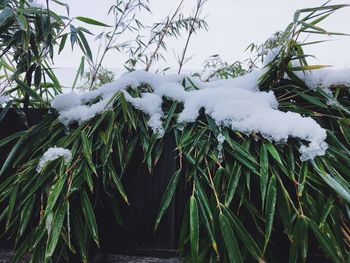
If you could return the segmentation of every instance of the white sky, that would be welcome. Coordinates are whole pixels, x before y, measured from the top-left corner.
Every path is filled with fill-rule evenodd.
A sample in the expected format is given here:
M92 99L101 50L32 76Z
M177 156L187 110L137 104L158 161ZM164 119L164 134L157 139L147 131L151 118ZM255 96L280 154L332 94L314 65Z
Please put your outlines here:
M225 61L232 62L246 58L250 55L244 52L245 48L252 42L262 42L278 30L283 30L292 20L295 10L307 7L318 6L326 2L318 0L208 0L203 12L209 25L209 32L201 31L192 39L188 55L194 56L183 68L188 69L200 69L205 61L210 55L219 54ZM333 37L331 42L310 46L306 51L317 56L317 63L334 65L339 68L350 67L350 37ZM112 18L107 16L108 8L116 1L110 0L68 0L71 16L86 16L112 24ZM142 21L146 24L150 25L164 17L176 6L179 0L150 0L150 6L153 14L144 15ZM322 24L326 30L346 33L350 33L350 8L337 11ZM72 53L68 48L65 52L55 58L55 67L74 68L79 65L81 54L76 48ZM167 63L156 64L156 68L177 67L174 53L180 54L184 43L180 40L173 40L168 43ZM117 53L111 52L104 62L104 66L108 68L122 68L124 59ZM189 14L197 0L185 0L183 12ZM350 0L333 0L331 4L350 3ZM101 28L92 28L93 32L98 33ZM97 48L97 42L93 47L94 52ZM59 7L61 13L65 10Z

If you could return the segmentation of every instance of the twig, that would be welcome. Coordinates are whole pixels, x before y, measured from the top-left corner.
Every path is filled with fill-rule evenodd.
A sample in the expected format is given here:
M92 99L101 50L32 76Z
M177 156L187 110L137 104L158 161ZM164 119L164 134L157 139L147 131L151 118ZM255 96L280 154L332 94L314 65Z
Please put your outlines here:
M165 36L169 27L172 23L179 12L179 11L183 4L184 0L181 0L173 14L170 19L167 20L166 23L161 31L164 34L161 34L161 36L154 51L150 57L145 69L148 72L155 58L159 51L160 47L161 47ZM149 42L149 44L153 41L156 36L155 34L152 39ZM144 52L146 50L145 48Z
M206 1L207 0L198 0L195 12L193 19L186 41L185 46L182 53L181 57L179 61L179 65L178 74L180 74L183 66L185 63L185 58L188 48L190 40L193 34L196 30L195 28L195 24L197 20L200 13L201 9Z

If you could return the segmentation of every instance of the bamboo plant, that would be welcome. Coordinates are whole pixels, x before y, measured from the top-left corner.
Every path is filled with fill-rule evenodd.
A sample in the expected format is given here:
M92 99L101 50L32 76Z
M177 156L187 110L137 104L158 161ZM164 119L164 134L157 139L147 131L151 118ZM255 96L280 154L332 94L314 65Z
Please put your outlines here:
M261 90L271 90L275 93L282 111L292 111L314 118L327 130L329 148L326 155L307 161L300 161L298 149L302 141L293 138L284 144L274 144L258 134L248 135L216 125L213 119L203 113L196 122L182 127L176 121L183 105L170 101L164 101L164 130L175 137L178 160L178 169L173 176L164 195L155 224L155 232L181 181L185 181L190 190L179 236L179 250L188 262L310 262L315 253L332 262L349 262L350 237L349 220L350 189L349 182L350 160L350 114L349 86L331 86L332 94L326 93L322 88L310 89L296 73L322 67L307 64L307 55L303 53L303 45L310 44L298 41L302 33L335 34L320 28L317 24L344 5L325 5L321 7L298 10L294 20L283 33L282 51L267 66L268 70L259 83ZM151 174L162 153L163 139L152 133L147 126L148 117L128 103L122 93L116 93L110 103L113 108L79 125L72 125L68 133L64 126L57 120L58 114L53 110L38 124L27 130L16 133L0 141L0 146L13 142L13 147L0 171L0 203L6 207L0 214L0 219L5 225L5 233L15 240L15 256L12 262L18 262L24 254L30 252L32 262L70 261L72 254L77 254L83 262L89 262L91 244L99 245L99 224L94 213L94 205L103 199L115 215L116 223L121 221L116 193L128 204L127 194L123 187L123 179L136 148L142 147L145 162ZM67 165L62 158L51 162L38 173L36 167L43 153L54 145L72 150L72 161ZM140 91L151 87L141 86L136 90L130 91L135 96L140 96ZM280 244L285 244L288 250L285 254L280 251ZM15 171L5 178L4 173L13 167ZM221 145L217 139L220 134L226 139ZM300 61L296 68L294 61Z

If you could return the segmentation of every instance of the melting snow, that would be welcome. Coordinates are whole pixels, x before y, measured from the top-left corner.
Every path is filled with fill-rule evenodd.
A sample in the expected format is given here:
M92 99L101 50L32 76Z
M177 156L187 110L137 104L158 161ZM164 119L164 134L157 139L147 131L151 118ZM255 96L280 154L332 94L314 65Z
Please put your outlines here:
M125 98L136 108L151 116L148 123L154 132L163 135L163 127L162 118L164 114L162 108L163 97L183 103L184 108L178 117L178 123L196 122L200 109L204 108L205 112L215 120L218 126L225 126L246 133L260 133L263 137L277 142L282 141L286 142L289 137L298 138L309 142L308 146L304 144L300 149L302 160L311 159L319 155L324 155L327 148L326 140L326 131L319 126L316 121L309 117L303 117L299 114L291 112L283 112L278 110L278 103L273 92L263 92L259 90L257 82L264 70L252 72L244 76L228 80L220 80L209 82L202 82L198 79L182 75L172 75L162 76L142 71L127 73L118 80L103 86L100 89L79 94L73 93L59 95L53 100L52 105L59 113L59 119L65 126L76 121L80 123L90 119L103 111L112 108L110 101L117 91L121 91L125 94ZM148 84L154 92L144 92L140 98L133 98L128 92L128 88L137 89L142 84ZM196 88L187 90L179 83L188 78L192 81L186 81L186 86L193 82Z
M71 161L72 157L70 150L54 146L54 147L49 148L43 155L40 160L36 170L39 172L40 172L47 162L53 161L54 160L60 157L63 157L65 161L66 165L67 164Z

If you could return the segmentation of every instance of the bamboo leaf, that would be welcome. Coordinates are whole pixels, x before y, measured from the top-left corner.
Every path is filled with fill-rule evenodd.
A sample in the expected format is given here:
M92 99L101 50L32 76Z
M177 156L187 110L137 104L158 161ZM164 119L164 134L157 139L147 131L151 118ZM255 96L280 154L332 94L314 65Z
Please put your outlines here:
M233 228L235 232L243 242L245 246L255 259L259 262L264 262L262 252L252 236L251 236L243 225L240 221L235 215L233 215L235 214L225 207L223 207L223 212L224 214L230 222L230 224Z
M121 181L114 168L112 164L107 165L108 171L112 179L112 180L117 188L119 193L120 193L126 203L129 205L128 198Z
M85 217L86 223L89 229L91 234L97 245L98 247L99 245L99 241L97 225L95 215L88 197L85 191L82 191L80 196L81 204L82 209Z
M340 183L334 178L329 174L318 166L315 162L316 161L311 161L311 162L315 169L324 181L340 196L349 204L350 204L350 190Z
M307 219L309 225L316 238L319 242L320 245L323 250L333 262L338 263L345 262L339 256L335 247L332 242L327 235L327 234L322 232L314 221L310 219Z
M291 245L289 257L289 262L292 263L298 263L298 257L300 250L300 246L302 246L304 240L307 239L307 223L303 216L299 217L298 217L294 228L293 235L293 239Z
M85 159L92 170L97 176L97 172L95 166L92 161L92 151L91 140L90 142L87 135L83 130L81 133L81 138L83 149L83 154L85 158Z
M205 227L207 230L211 243L212 247L214 250L218 258L219 256L219 255L216 238L215 238L214 234L214 230L212 226L212 217L210 221L209 219L211 215L211 211L209 215L204 207L208 205L209 204L204 202L207 202L203 200L199 195L197 191L196 190L196 195L198 202L200 214L202 219L203 219ZM196 188L198 189L198 184L196 184Z
M54 183L49 191L48 196L47 203L45 211L45 215L46 215L51 212L58 199L60 195L64 185L66 181L67 175L66 173L62 173L56 182Z
M192 262L196 263L198 262L199 248L199 219L197 202L194 196L192 195L190 199L190 232L191 250L191 254Z
M19 13L15 15L17 21L20 27L23 31L27 31L29 27L28 21L26 19L22 13Z
M14 75L14 78L16 82L20 88L24 93L29 95L31 97L39 102L43 102L42 98L30 87L25 83L16 77Z
M61 204L54 215L52 225L51 231L49 233L47 244L46 246L45 257L46 260L50 259L54 252L56 248L62 229L63 224L67 211L67 204L66 202L62 202Z
M12 161L20 146L21 146L24 139L22 136L12 148L6 159L1 168L0 172L0 176L4 173Z
M260 152L260 188L261 194L262 206L264 209L265 205L265 200L267 188L268 178L268 166L269 168L268 152L267 148L264 143L261 147Z
M338 122L342 133L345 139L349 146L350 144L350 119L344 118L343 118L338 121Z
M63 50L65 46L68 35L68 33L66 33L62 35L60 44L58 54L60 54Z
M16 200L18 203L17 197L19 185L17 184L13 186L10 197L8 205L7 219L6 222L6 230L9 229L11 218L12 220L12 215L13 211L15 208Z
M298 191L298 196L302 196L304 189L306 180L308 173L308 162L303 162L302 167L300 171L298 182L298 186L297 193Z
M79 16L77 17L76 18L76 19L85 23L88 24L96 26L109 27L110 27L110 26L99 21L86 17Z
M232 227L229 222L229 221L224 214L220 212L219 216L219 220L221 232L224 240L226 249L228 253L229 262L236 263L243 263L243 260L234 233Z
M161 202L159 211L156 219L155 224L154 230L156 230L164 214L168 208L175 193L178 183L181 174L181 170L179 170L175 172L175 173L172 177L166 189Z
M268 187L267 193L266 204L266 211L265 215L266 219L265 228L265 235L264 250L265 252L269 241L272 229L275 214L276 196L277 189L276 188L276 180L274 175L273 175L270 180Z
M77 33L83 45L84 49L85 50L83 50L86 55L91 62L93 58L92 57L92 52L89 44L83 32L79 30L77 30Z
M225 173L229 176L229 180L225 197L225 206L228 207L231 203L232 201L238 185L239 178L241 177L242 167L243 166L239 165L236 161L232 170L232 174L226 169L225 168Z

